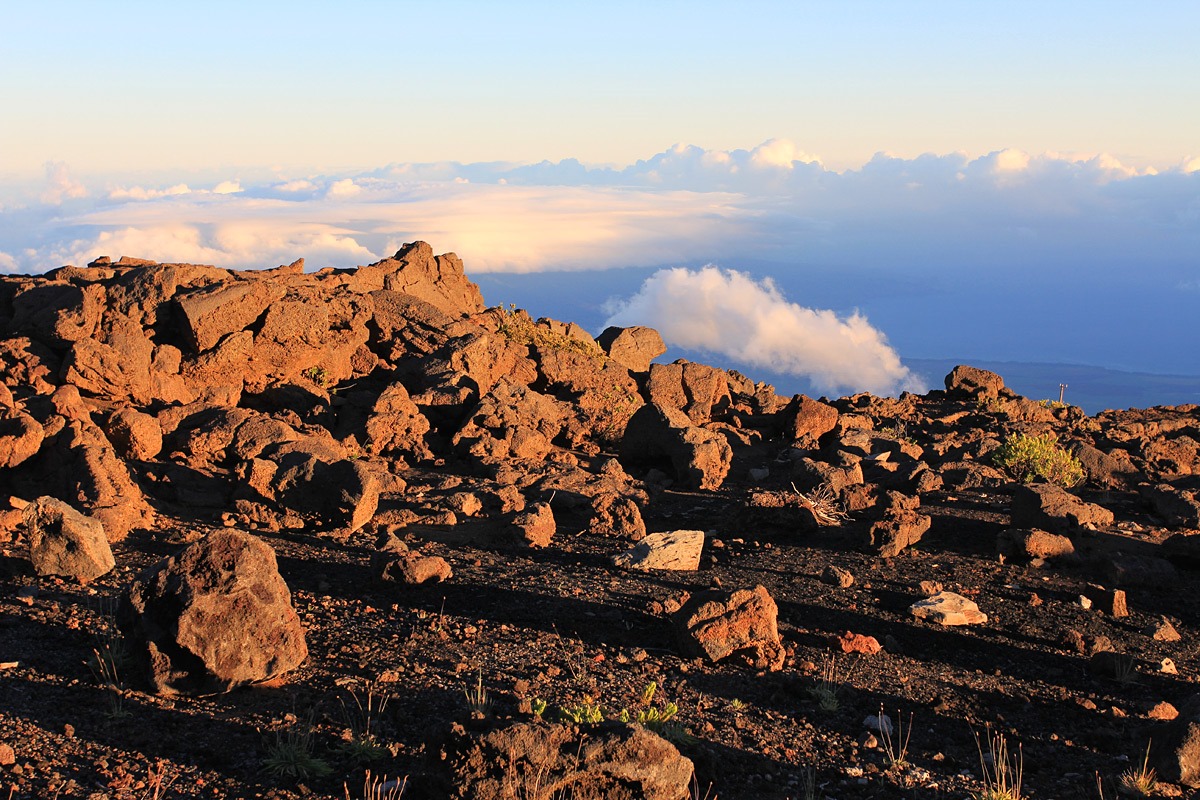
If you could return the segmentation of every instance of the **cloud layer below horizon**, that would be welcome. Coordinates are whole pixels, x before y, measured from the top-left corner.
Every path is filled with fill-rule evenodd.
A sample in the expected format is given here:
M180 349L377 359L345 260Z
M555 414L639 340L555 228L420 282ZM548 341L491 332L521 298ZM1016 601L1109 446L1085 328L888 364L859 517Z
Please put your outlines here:
M592 167L573 160L532 164L395 164L372 171L341 175L213 176L207 181L170 179L154 185L101 184L73 174L64 164L47 164L44 184L0 204L0 271L34 273L107 255L263 269L304 257L310 269L371 263L418 238L463 257L469 273L527 273L636 267L718 267L657 272L621 308L618 319L660 326L674 344L717 352L750 365L808 375L816 384L844 390L906 388L909 378L883 334L844 303L838 313L801 307L783 294L815 306L830 305L810 292L816 272L866 293L881 291L879 277L911 283L921 295L944 294L943 309L959 311L994 289L1017 302L1040 286L1043 293L1082 279L1100 286L1109 280L1196 296L1196 255L1200 250L1200 158L1157 171L1132 169L1109 155L1030 154L1008 149L973 158L960 153L903 159L880 154L856 170L833 171L789 141L772 140L750 150L716 151L680 145L624 168ZM1070 337L1040 337L1020 346L1049 356L1074 358ZM1018 327L1054 322L1044 303L1012 310ZM688 297L693 315L703 308L703 319L684 320L667 297ZM1017 349L979 354L1020 359L1030 355ZM1115 288L1105 302L1121 300Z

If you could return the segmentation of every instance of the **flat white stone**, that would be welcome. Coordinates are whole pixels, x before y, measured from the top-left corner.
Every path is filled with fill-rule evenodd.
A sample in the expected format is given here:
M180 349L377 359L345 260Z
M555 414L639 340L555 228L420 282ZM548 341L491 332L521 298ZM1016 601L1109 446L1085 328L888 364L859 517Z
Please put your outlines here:
M981 624L987 622L987 616L980 611L976 603L961 595L946 590L937 594L919 601L910 606L910 611L914 616L932 622L948 626Z
M616 566L641 570L662 570L693 571L699 568L705 535L703 531L691 530L672 531L649 534L631 549L613 556L612 560Z

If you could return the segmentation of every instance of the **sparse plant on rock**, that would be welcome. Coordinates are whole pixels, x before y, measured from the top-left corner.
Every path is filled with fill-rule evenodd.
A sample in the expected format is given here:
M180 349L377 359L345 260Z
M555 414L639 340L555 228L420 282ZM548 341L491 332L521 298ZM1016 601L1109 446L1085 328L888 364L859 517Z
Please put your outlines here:
M482 670L480 669L475 687L464 688L464 695L470 714L486 717L492 710L492 701L482 682Z
M840 709L840 700L839 695L841 688L840 678L838 672L836 658L832 656L822 658L821 673L816 683L808 688L808 694L822 711L832 712Z
M510 304L507 309L500 307L500 319L497 332L514 343L520 345L533 346L548 350L569 351L593 358L604 358L604 351L593 341L589 341L553 331L544 325L534 322L528 313Z
M912 714L910 713L909 722L906 729L901 713L897 711L897 721L894 736L891 724L885 723L884 709L881 703L878 718L879 741L882 746L890 768L902 770L908 767L907 754L912 731Z
M328 371L324 367L318 366L312 366L302 371L301 375L314 384L322 388L328 388L331 382L331 377Z
M1054 434L1049 432L1038 435L1017 433L1009 435L1003 444L992 453L993 463L1005 469L1016 479L1025 483L1041 479L1069 489L1083 482L1085 474L1080 462L1059 445Z
M379 776L372 775L371 770L366 770L361 796L361 800L400 800L404 795L408 786L408 778L388 779L387 775ZM354 800L347 785L343 784L345 800Z

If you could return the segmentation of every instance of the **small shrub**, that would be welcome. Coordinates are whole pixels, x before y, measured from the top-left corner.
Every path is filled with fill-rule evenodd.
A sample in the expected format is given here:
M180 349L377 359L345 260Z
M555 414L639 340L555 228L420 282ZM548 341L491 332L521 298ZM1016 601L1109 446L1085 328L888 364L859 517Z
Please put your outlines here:
M793 483L792 488L802 504L809 509L818 524L822 526L839 526L850 519L849 515L837 497L835 492L829 484L823 484L807 493L799 492Z
M508 309L500 308L500 319L497 332L517 345L532 346L547 350L570 351L593 358L604 358L604 351L593 341L588 341L552 331L547 327L534 322L527 313L510 305Z
M1002 445L993 452L993 462L1006 470L1015 478L1025 483L1040 479L1068 488L1076 486L1082 482L1085 476L1083 468L1079 461L1058 444L1056 437L1051 432L1039 435L1011 434Z
M838 674L836 658L831 656L822 660L821 674L816 683L808 688L807 693L822 711L831 712L837 711L840 707L841 678Z
M301 375L314 384L322 388L328 388L331 382L331 377L328 371L323 367L317 366L313 366L302 371Z
M328 762L314 755L311 725L303 725L295 724L282 733L277 732L273 743L268 745L262 761L262 767L264 771L278 778L286 778L301 780L311 777L323 777L332 773L332 768Z
M492 702L488 692L484 687L482 681L482 669L478 674L477 682L475 687L464 689L464 695L469 710L472 714L486 717L490 712L492 708Z
M389 697L375 694L373 685L368 685L364 702L355 691L349 691L354 706L347 704L344 698L340 698L346 727L342 735L343 741L339 749L348 759L356 763L363 764L383 759L392 754L380 741L374 726L377 719L386 709Z

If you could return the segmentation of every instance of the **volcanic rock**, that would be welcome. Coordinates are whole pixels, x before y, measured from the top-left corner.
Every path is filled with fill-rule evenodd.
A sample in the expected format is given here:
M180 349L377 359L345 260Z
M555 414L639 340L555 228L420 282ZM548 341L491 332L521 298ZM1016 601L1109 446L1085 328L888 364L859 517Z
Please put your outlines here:
M30 558L36 572L43 576L52 575L76 579L82 583L87 583L106 574L115 567L115 561L102 524L99 520L81 514L66 503L51 497L41 497L24 509L24 517L30 549Z
M947 626L971 625L985 623L988 617L980 611L976 603L961 595L947 591L943 591L930 597L918 601L910 606L910 613L920 619Z
M679 530L649 534L631 549L613 556L612 560L615 566L641 570L670 570L693 571L699 568L705 536L704 531L692 530Z
M650 370L652 359L666 352L666 347L659 332L651 328L641 326L623 327L609 327L597 337L596 341L613 360L635 373L644 373Z
M620 458L622 464L652 466L659 463L669 465L677 479L685 488L714 489L720 486L728 473L732 458L732 450L723 436L690 424L690 419L681 411L651 403L640 408L631 418L621 441Z
M1061 487L1053 484L1031 484L1017 487L1014 491L1012 509L1013 525L1017 527L1033 528L1060 533L1070 533L1085 525L1100 526L1112 525L1114 518L1112 512L1098 505L1087 503Z
M122 630L141 659L154 690L161 694L197 694L228 691L236 686L269 680L297 667L308 657L303 628L291 602L291 594L279 573L273 549L255 536L235 530L219 530L139 574L123 595L118 617Z
M785 654L777 626L778 607L763 585L750 590L743 589L727 593L709 593L692 598L671 617L684 653L717 662L736 654L742 657L754 668L776 670L782 669Z
M456 743L449 764L445 796L457 800L505 797L513 786L537 786L539 797L552 797L565 790L575 800L679 800L687 795L694 765L669 742L643 726L609 723L585 727L561 724L519 723Z

